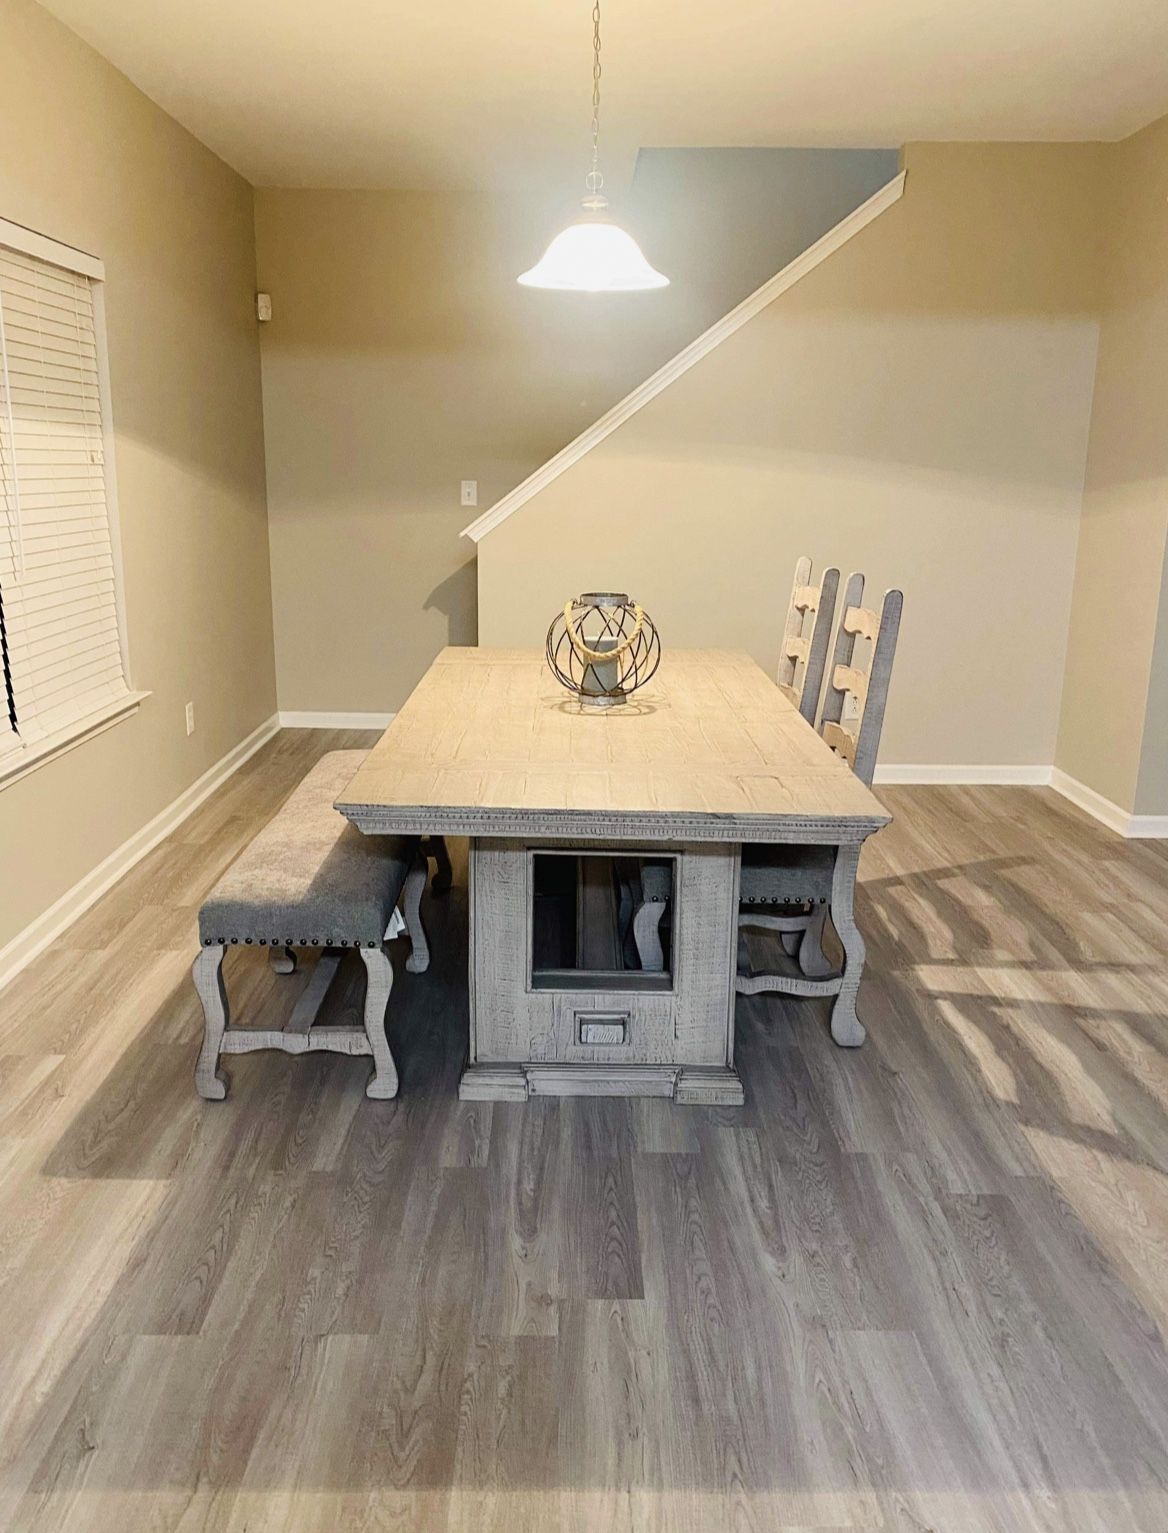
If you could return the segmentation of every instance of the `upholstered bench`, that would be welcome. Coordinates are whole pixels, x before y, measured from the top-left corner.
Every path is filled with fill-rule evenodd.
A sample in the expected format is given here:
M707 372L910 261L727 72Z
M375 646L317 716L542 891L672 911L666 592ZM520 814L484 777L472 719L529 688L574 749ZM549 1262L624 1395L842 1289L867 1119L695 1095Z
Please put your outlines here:
M385 1012L392 984L392 965L382 943L402 927L390 928L402 890L413 951L406 967L416 972L428 967L428 952L420 917L420 902L428 867L417 838L364 836L332 807L364 759L364 751L339 751L324 756L221 879L199 911L199 933L202 946L191 972L205 1012L204 1040L196 1068L196 1088L205 1099L222 1100L229 1080L219 1066L219 1055L274 1048L293 1054L321 1050L372 1056L375 1070L365 1093L372 1098L392 1098L398 1091L398 1075L385 1033ZM238 944L272 948L272 967L283 974L295 968L294 947L322 950L306 986L283 1030L232 1028L221 965L227 948ZM313 1025L345 948L357 948L368 972L363 1028Z

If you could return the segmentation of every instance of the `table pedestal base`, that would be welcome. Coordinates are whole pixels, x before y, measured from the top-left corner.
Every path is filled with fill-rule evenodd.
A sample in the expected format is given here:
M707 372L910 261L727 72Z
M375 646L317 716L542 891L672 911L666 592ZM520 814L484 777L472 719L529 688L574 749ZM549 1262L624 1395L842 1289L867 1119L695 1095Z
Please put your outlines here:
M739 848L731 844L520 839L470 841L470 1032L467 1067L459 1086L462 1099L525 1100L532 1096L656 1096L682 1103L741 1105L744 1091L733 1067L734 978L737 949Z

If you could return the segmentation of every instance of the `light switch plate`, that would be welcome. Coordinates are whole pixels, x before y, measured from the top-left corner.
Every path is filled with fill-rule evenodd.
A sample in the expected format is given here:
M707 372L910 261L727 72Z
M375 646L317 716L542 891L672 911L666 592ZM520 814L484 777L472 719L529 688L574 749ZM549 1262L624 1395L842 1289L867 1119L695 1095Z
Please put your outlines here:
M465 507L473 507L478 505L478 491L477 480L462 480L460 484L461 505Z

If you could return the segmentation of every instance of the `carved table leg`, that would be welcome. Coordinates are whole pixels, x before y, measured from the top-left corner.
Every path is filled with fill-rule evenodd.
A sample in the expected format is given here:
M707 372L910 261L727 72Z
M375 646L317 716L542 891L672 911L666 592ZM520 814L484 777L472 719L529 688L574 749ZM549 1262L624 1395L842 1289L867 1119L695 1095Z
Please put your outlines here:
M374 1073L366 1089L366 1097L378 1099L391 1099L397 1095L399 1083L397 1071L386 1036L386 1011L393 980L391 962L382 947L360 948L361 957L367 970L367 985L363 1022L374 1062Z
M297 964L296 954L291 947L272 946L269 951L269 961L272 971L281 975L289 975L295 972Z
M411 952L406 961L406 969L412 973L423 973L428 969L430 961L429 948L421 911L421 903L428 875L428 866L424 857L420 855L405 879L403 893L404 917L411 944Z
M229 1022L229 1005L222 974L224 945L210 945L201 948L192 968L192 977L204 1011L204 1038L196 1066L195 1081L198 1094L207 1100L224 1100L230 1079L218 1066L222 1039Z
M845 844L838 847L833 878L831 906L831 917L844 951L844 962L842 984L833 1006L831 1017L831 1032L834 1041L840 1046L857 1047L865 1040L865 1030L858 1018L855 1004L865 960L865 945L853 917L853 896L861 849L860 844Z
M429 836L425 843L425 854L435 861L436 868L431 885L433 893L444 893L450 889L452 881L452 867L445 841L442 836Z

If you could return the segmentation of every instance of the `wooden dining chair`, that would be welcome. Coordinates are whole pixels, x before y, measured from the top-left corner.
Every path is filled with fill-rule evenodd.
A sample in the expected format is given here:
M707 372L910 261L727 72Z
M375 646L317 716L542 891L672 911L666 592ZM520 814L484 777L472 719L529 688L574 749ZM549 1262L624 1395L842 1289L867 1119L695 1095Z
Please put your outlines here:
M825 569L817 586L811 582L812 566L810 558L803 556L797 562L782 642L777 677L779 687L807 721L814 726L821 692L831 628L835 613L839 575L837 568Z
M879 612L863 606L864 575L851 573L845 589L843 614L838 627L828 688L824 703L820 731L826 743L847 762L866 786L872 786L904 598L900 590L886 590ZM856 665L856 640L871 641L866 665ZM844 722L849 697L854 700L852 727Z
M834 566L824 570L818 584L812 584L812 560L804 555L796 562L776 678L780 690L814 728L821 693L832 624L836 608L839 572ZM669 904L669 889L644 891L638 881L631 893L629 933L635 938L636 952L641 967L648 971L659 971L662 965L659 926Z
M852 919L851 894L854 866L845 901L832 900L837 858L848 852L858 867L858 854L842 847L834 855L831 848L744 846L740 890L740 949L742 928L777 931L788 954L796 959L803 976L811 980L827 979L836 972L823 949L823 937L829 917L843 940L860 941ZM822 737L868 787L872 785L904 598L899 590L887 590L879 612L863 606L864 576L855 572L848 578L820 729ZM768 990L767 974L739 974L736 984L740 993ZM863 1041L863 1031L858 1022L848 1035L836 1036L836 1041L853 1045ZM856 655L857 641L869 644L865 660Z

